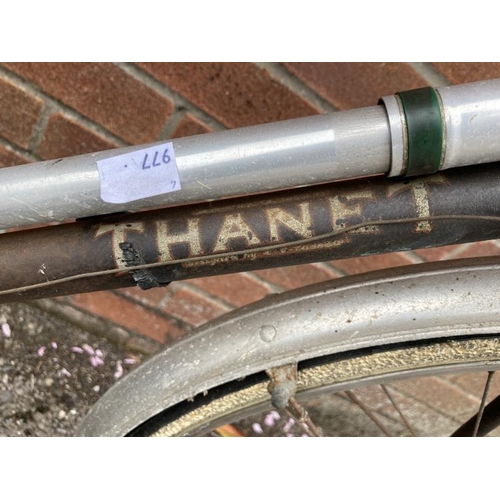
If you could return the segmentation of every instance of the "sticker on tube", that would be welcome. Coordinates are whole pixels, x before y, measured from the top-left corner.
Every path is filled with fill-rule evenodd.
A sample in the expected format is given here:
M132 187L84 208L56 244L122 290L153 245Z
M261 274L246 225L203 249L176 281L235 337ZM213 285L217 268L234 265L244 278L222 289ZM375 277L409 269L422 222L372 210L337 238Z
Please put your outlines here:
M97 161L97 165L100 178L100 190L102 200L108 203L120 204L176 191L181 189L180 179L172 142L164 144L152 146L124 154Z

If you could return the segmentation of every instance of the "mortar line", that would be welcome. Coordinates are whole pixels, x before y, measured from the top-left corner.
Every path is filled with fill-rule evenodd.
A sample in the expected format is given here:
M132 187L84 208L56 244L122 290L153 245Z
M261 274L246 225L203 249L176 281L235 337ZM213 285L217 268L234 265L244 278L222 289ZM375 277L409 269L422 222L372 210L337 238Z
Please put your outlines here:
M474 398L476 403L480 403L480 398L475 395L468 389L459 382L453 381L447 378L440 378L440 380L444 382L448 385L458 390L470 398ZM486 371L483 375L487 375Z
M50 103L46 103L43 109L35 129L35 132L32 137L29 145L29 149L34 153L32 154L37 154L38 150L43 139L50 119L55 113L54 106Z
M181 319L174 317L160 309L160 305L166 300L162 299L157 306L154 306L142 301L134 296L130 296L127 294L119 290L109 290L112 294L131 302L142 307L146 310L172 322L175 326L185 331L193 330L194 326L188 323Z
M323 262L322 264L337 274L338 274L338 277L342 277L350 275L349 274L335 266L336 265L331 264L331 262ZM342 259L337 259L340 260Z
M253 280L269 289L269 291L267 295L272 294L281 293L287 290L287 289L279 285L272 283L258 275L253 271L244 272ZM273 269L275 268L270 268ZM264 270L266 269L261 269Z
M155 77L133 63L114 63L125 72L161 95L173 101L174 105L181 110L185 110L203 122L215 131L227 129L227 127L209 114L178 93L171 89L166 85Z
M42 161L39 157L32 153L28 150L23 149L23 148L12 143L8 140L0 136L0 144L7 148L6 149L10 150L14 153L25 157L33 162L37 162Z
M331 279L335 279L340 276L338 270L331 265L327 262L314 262L309 265L312 265L318 269L322 270L329 274L332 274L330 278Z
M267 294L274 293L280 293L286 290L284 288L269 282L263 278L259 276L252 271L245 271L241 273L249 278L249 279L257 284L261 285L268 289Z
M266 70L270 75L272 77L294 93L303 98L323 113L330 113L338 111L338 109L315 91L309 87L306 83L294 75L285 67L279 63L257 62L259 63L253 63L260 68Z
M414 71L431 85L437 87L450 86L451 82L440 72L433 66L429 63L417 62L410 62L409 65Z
M205 299L210 301L227 310L226 313L238 307L234 305L217 296L211 294L199 288L195 285L191 284L184 280L176 281L177 286L188 290L195 294L200 296ZM166 303L166 297L160 302L162 306Z
M79 122L87 128L101 136L110 142L114 143L118 146L124 147L130 145L129 143L108 130L103 126L93 121L68 105L64 103L57 98L46 93L36 84L15 73L4 66L0 65L0 74L12 81L31 94L43 100L48 106L49 104L59 111L65 113L67 117Z
M127 349L131 352L145 354L149 355L161 349L162 344L158 341L154 339L140 334L126 327L117 324L110 320L101 317L66 302L62 303L51 298L28 300L27 304L45 312L54 317L60 318L74 325L93 336L106 338L109 342ZM151 346L147 353L139 348L128 347L129 342L133 339L144 341ZM112 328L116 332L123 332L127 339L117 338L114 333L109 333ZM80 315L80 319L76 319L68 310L74 311Z
M232 310L236 309L240 307L231 303L225 299L216 295L214 295L200 288L196 285L189 283L184 280L178 283L183 285L182 286L199 295L211 301L216 303L221 306ZM212 277L225 276L223 275L216 275ZM206 276L207 279L211 276Z
M245 272L239 272L234 274L239 274L247 276L250 280L265 287L267 290L266 296L272 293L280 293L286 290L285 288L273 284L268 282L264 279L260 277L252 272L247 271ZM231 303L225 299L212 294L211 293L199 288L197 285L193 285L184 281L180 281L184 286L191 287L196 287L196 292L214 301L219 300L221 304L232 309L236 309L240 307ZM215 275L212 277L223 276L225 275ZM255 302L260 299L255 300L251 302ZM208 279L211 276L207 276Z
M462 423L456 415L451 415L447 413L441 408L432 405L428 398L424 400L421 394L415 394L408 390L405 386L397 385L390 385L391 389L400 395L409 398L425 407L429 409L433 412L452 421L453 422L461 424ZM434 376L439 382L444 380ZM470 398L470 393L466 396Z
M450 260L454 258L462 253L469 248L475 243L473 242L469 242L471 243L466 243L460 244L460 246L452 250L447 254L443 260Z
M425 260L413 251L411 250L406 251L400 252L403 254L413 263L421 263L426 262Z
M155 141L165 141L172 138L171 137L175 131L184 117L186 116L186 110L176 109L169 117L160 131Z

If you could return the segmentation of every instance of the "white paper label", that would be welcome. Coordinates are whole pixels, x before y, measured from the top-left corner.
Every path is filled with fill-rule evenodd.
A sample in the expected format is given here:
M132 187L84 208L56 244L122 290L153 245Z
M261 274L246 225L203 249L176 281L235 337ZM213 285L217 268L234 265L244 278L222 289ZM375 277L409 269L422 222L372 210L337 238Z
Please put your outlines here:
M172 142L161 145L158 145L102 160L97 162L100 179L101 198L104 202L119 204L172 192L181 189L179 174Z

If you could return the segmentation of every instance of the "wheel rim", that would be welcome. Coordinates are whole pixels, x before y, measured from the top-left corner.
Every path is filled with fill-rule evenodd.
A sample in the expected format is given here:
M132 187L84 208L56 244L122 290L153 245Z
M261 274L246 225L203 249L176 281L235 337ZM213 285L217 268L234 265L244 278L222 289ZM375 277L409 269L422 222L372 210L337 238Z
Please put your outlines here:
M500 365L500 337L486 337L446 340L394 348L373 353L355 353L351 355L328 357L304 363L299 370L297 398L303 405L306 399L316 398L324 392L333 390L338 393L382 384L386 385L408 379L498 369ZM267 389L268 380L262 380L239 390L231 389L232 393L214 398L209 404L202 404L204 398L210 399L209 395L201 395L198 401L193 401L191 411L183 410L183 416L166 423L170 417L167 411L141 430L156 437L186 435L206 435L218 427L248 417L250 413L270 411L270 396ZM450 422L449 435L461 424L457 418L449 418ZM416 424L418 435L422 435L422 426ZM472 404L469 413L477 410ZM436 431L430 435L436 435L441 433ZM164 424L159 423L163 419Z

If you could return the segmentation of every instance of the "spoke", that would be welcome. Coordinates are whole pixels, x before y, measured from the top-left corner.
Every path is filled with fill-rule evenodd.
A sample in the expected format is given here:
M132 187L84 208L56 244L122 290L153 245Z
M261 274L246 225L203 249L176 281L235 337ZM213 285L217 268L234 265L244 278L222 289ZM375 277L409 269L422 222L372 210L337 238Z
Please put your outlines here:
M292 413L287 407L287 411L296 421L310 437L323 437L323 433L321 429L313 422L308 413L298 401L292 396L289 400L289 406L293 409Z
M477 437L480 425L483 415L485 406L493 375L496 372L490 371L487 378L479 410L477 416L473 432L471 437Z
M406 418L394 399L389 392L388 388L384 385L381 385L382 388L387 397L393 406L397 411L408 430L413 437L418 437L418 435L414 430L410 424L407 418Z
M385 427L371 410L359 400L355 394L350 391L345 391L345 392L352 402L358 405L365 413L379 428L385 435L389 437L393 437L393 434Z
M451 436L456 437L484 436L495 429L500 425L500 395L495 398L485 406L484 405L487 396L483 395L482 401L478 413L472 417L454 432ZM488 379L485 387L484 392L488 392L492 376L489 371ZM479 420L479 425L476 424Z

